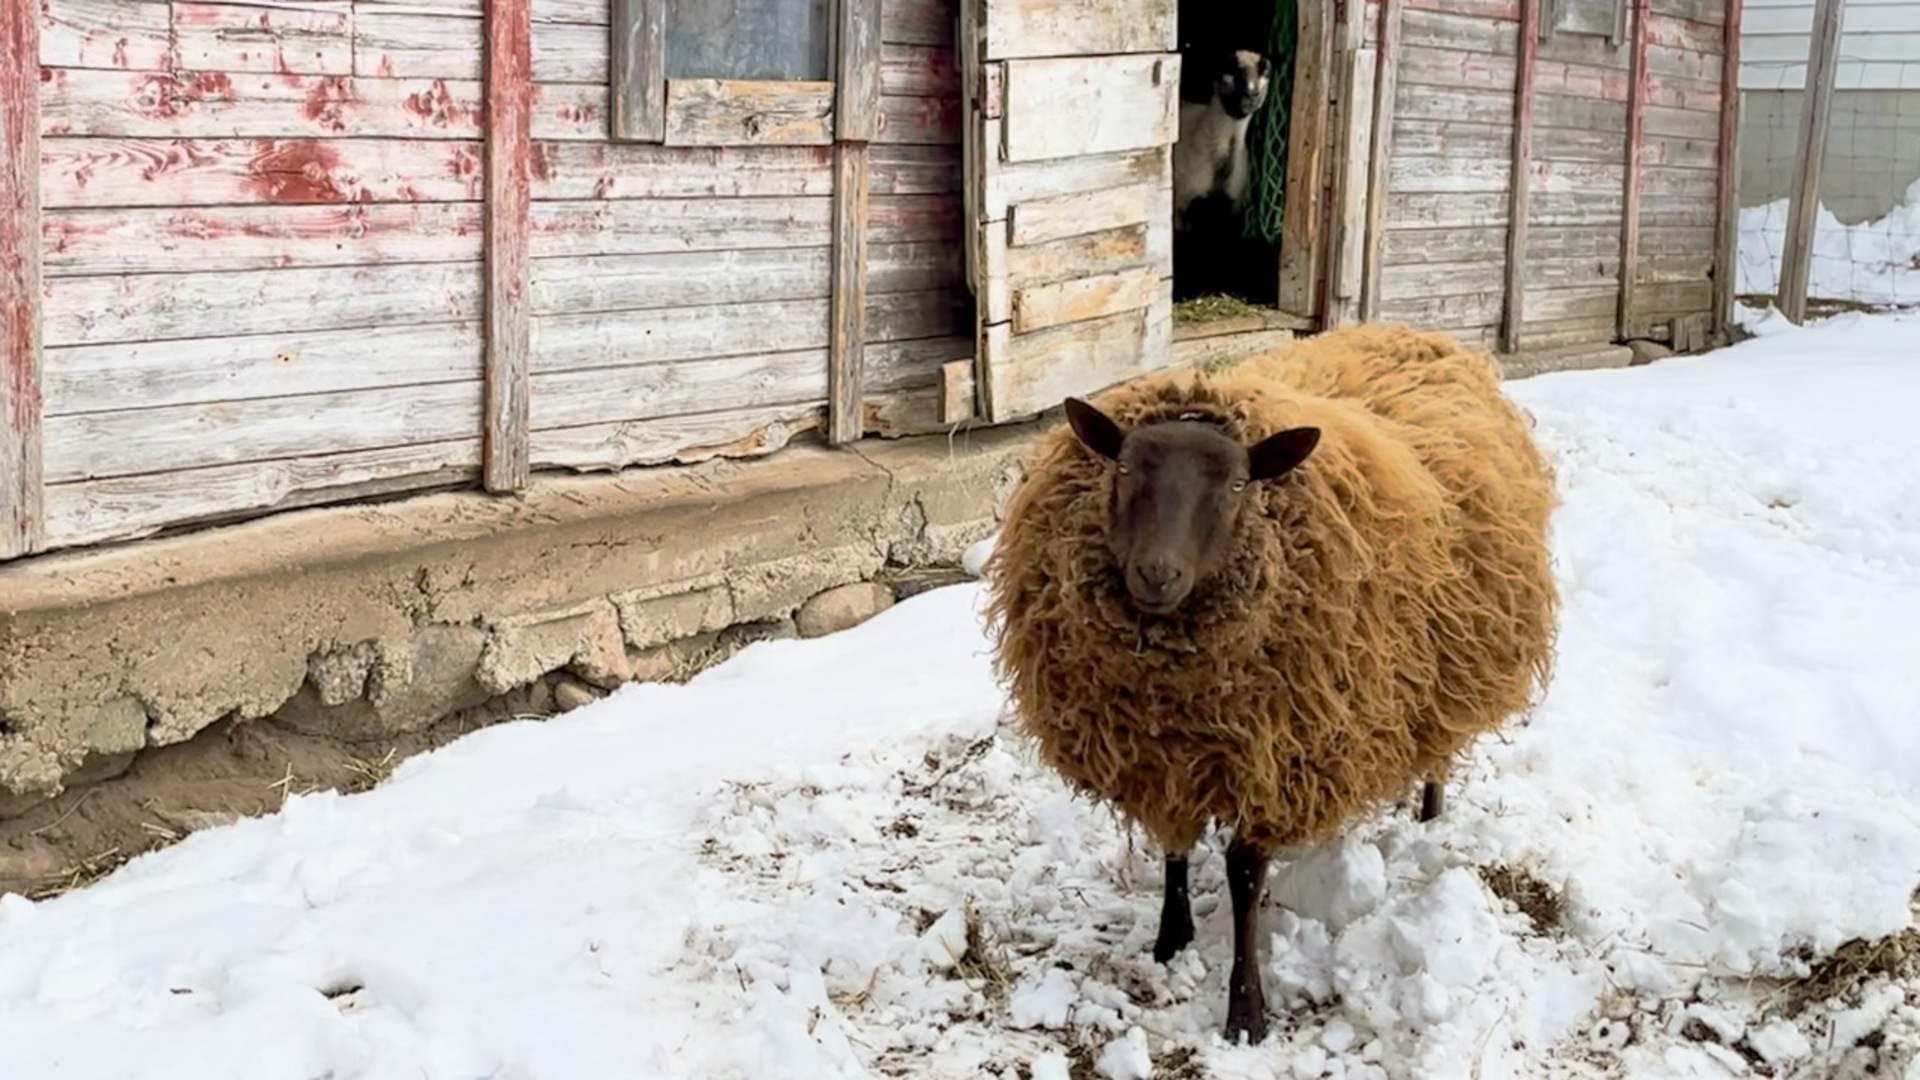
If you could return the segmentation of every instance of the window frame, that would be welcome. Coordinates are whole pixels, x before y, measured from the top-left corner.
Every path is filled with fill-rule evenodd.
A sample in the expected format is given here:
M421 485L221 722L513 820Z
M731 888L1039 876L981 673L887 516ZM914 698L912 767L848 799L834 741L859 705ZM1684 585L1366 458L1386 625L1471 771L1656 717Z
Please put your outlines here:
M1595 4L1601 0L1541 0L1543 7L1538 40L1546 42L1559 33L1589 37L1604 37L1610 46L1618 46L1626 42L1630 7L1628 0L1607 0L1613 4L1613 25L1604 33L1564 24L1565 14L1578 4Z
M729 147L767 145L827 146L842 140L871 140L877 104L880 0L836 0L829 6L828 81L806 81L666 77L667 4L701 0L610 0L609 137L615 141L693 147Z

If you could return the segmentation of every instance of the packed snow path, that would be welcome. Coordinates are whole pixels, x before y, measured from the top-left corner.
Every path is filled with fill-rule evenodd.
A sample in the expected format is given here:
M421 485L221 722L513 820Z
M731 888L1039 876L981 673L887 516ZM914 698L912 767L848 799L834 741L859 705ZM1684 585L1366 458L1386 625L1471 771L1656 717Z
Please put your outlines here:
M407 764L371 794L298 796L279 815L201 833L86 890L40 904L0 899L0 1076L10 1080L232 1080L961 1077L1896 1077L1920 1078L1920 981L1878 980L1838 1005L1788 1009L1792 977L1845 941L1907 928L1920 852L1920 321L1876 316L1772 333L1709 357L1514 383L1561 471L1556 555L1567 601L1556 684L1538 712L1482 747L1457 778L1446 818L1427 827L1393 814L1277 869L1267 915L1275 1036L1260 1048L1219 1042L1228 939L1218 856L1196 864L1197 945L1164 969L1148 958L1158 905L1158 856L1055 783L1002 728L972 584L920 596L854 631L819 641L763 643L685 686L636 686L555 721L490 728Z

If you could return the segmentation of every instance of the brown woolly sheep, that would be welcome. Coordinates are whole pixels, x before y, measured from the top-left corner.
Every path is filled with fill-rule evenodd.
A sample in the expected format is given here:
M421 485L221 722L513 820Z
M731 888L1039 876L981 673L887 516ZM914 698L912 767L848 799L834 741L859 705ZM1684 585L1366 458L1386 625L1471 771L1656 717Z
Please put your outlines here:
M1102 395L1100 407L1069 399L1068 420L1037 445L986 570L997 665L1024 729L1052 770L1142 827L1166 852L1163 907L1154 957L1164 963L1193 940L1186 859L1211 820L1234 830L1226 859L1236 927L1226 1035L1260 1041L1268 1029L1255 932L1270 858L1282 846L1322 842L1426 780L1423 818L1438 814L1441 785L1452 761L1472 740L1527 707L1549 676L1558 605L1546 535L1554 500L1552 472L1533 442L1528 418L1500 391L1496 362L1443 336L1372 324L1335 330L1215 375L1147 375Z

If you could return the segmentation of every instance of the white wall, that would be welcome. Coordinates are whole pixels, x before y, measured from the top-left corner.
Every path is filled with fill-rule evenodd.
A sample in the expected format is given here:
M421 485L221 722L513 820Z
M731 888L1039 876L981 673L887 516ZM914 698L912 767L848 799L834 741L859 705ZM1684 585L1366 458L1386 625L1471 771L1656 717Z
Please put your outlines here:
M1840 63L1836 77L1837 90L1920 90L1920 0L1846 0ZM1814 9L1813 0L1745 0L1741 31L1741 89L1746 90L1802 89Z

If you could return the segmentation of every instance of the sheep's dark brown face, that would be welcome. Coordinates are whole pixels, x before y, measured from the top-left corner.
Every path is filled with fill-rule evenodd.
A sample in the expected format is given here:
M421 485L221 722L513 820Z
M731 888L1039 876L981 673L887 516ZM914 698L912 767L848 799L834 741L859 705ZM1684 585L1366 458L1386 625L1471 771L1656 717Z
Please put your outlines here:
M1083 445L1113 462L1109 543L1134 605L1148 615L1169 615L1225 566L1251 484L1283 476L1304 461L1318 442L1319 429L1295 427L1246 448L1210 421L1178 419L1126 430L1096 408L1076 398L1065 401L1068 420Z

